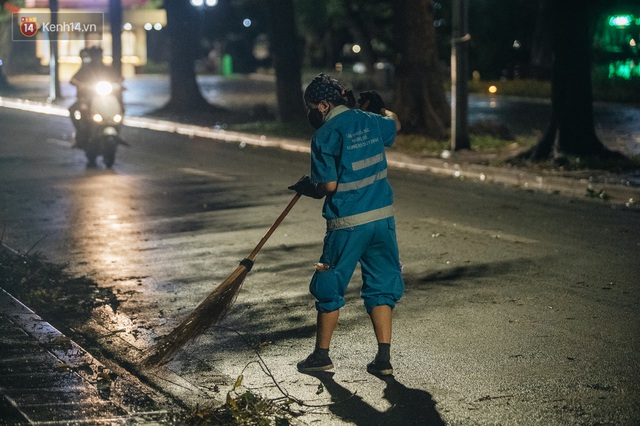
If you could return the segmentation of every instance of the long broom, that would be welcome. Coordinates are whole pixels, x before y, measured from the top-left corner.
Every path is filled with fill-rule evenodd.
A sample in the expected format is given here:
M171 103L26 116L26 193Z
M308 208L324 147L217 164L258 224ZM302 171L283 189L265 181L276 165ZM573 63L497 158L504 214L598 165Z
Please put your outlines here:
M165 336L155 345L150 350L150 354L143 360L143 364L148 366L159 365L168 362L175 353L189 341L203 333L207 329L224 318L235 301L244 280L254 263L255 258L260 250L275 230L281 223L302 195L298 193L292 199L250 254L242 260L234 272L214 289L179 326Z

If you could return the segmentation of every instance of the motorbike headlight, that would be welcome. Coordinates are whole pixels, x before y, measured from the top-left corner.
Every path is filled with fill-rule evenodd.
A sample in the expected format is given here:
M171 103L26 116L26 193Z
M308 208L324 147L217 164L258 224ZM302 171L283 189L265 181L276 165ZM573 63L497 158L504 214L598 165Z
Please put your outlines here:
M82 117L82 113L78 110L75 110L73 114L74 115L74 119L80 121Z
M93 120L97 123L99 123L103 121L103 117L99 114L94 114L93 116Z
M98 95L103 96L109 95L113 91L113 87L112 84L106 81L101 81L96 84L95 88Z
M121 122L123 117L121 116L123 115L117 114L115 116L114 114L113 120L115 123L119 123Z

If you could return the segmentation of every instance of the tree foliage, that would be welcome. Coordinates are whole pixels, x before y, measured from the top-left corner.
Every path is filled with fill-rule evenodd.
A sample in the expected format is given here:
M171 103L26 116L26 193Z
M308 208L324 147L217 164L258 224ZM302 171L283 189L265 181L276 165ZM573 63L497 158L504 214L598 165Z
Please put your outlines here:
M331 0L324 2L320 2L313 0L296 0L298 15L298 26L305 39L306 54L305 61L306 66L330 68L342 60L356 60L355 55L350 57L350 53L343 50L344 46L352 43L356 43L361 46L362 50L357 59L365 63L369 72L373 71L373 63L382 58L389 58L391 52L392 28L391 28L393 12L392 2L388 0Z
M304 30L308 65L329 68L343 60L356 60L348 57L348 52L343 52L343 46L357 43L362 49L357 60L365 63L367 71L373 72L375 61L386 60L395 64L395 88L393 105L403 123L403 131L413 133L424 133L436 138L445 138L450 119L450 108L445 96L443 71L436 40L432 0L351 0L331 0L324 2L309 0L297 0L301 11L299 21Z
M529 67L530 54L534 40L535 18L540 0L469 0L469 30L472 36L471 40L470 61L473 70L479 71L481 76L486 79L513 78L531 75ZM447 33L443 33L442 37L445 41Z

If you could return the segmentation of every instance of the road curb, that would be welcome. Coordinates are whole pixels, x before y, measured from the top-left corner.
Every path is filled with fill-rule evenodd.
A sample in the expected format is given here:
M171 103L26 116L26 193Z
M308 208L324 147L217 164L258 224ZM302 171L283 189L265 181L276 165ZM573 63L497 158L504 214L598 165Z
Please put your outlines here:
M171 401L144 385L125 371L108 368L75 342L66 336L6 291L0 288L0 321L2 332L3 347L0 351L0 396L4 399L3 404L17 419L32 424L124 424L158 422L168 418L176 407Z
M525 169L487 166L470 162L473 152L458 158L455 154L450 159L430 158L418 158L388 150L387 154L389 166L397 169L479 182L500 184L538 192L561 194L570 197L601 202L633 209L640 209L640 187L634 186L625 178L613 175L602 177L595 174L588 177L570 177L554 171L542 171L538 172ZM124 119L123 124L129 127L178 134L193 138L197 137L235 144L280 149L295 152L310 153L309 143L305 140L277 138L256 135L148 117L129 116ZM16 98L0 97L0 107L16 109L39 113L65 116L69 115L67 108L59 105Z

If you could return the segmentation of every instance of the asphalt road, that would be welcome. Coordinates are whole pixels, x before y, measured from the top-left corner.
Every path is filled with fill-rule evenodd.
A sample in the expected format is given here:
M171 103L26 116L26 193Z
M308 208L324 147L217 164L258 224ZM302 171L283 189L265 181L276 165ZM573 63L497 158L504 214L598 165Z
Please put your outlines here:
M3 242L24 252L33 246L55 262L68 262L73 271L91 276L99 286L112 292L119 303L101 306L85 324L74 324L75 332L96 343L103 356L111 357L170 394L192 405L223 401L239 374L244 374L243 386L270 398L281 398L284 392L308 405L292 404L303 424L368 424L635 425L640 421L640 288L640 230L638 212L518 189L391 170L390 178L396 192L397 227L407 293L395 311L392 359L396 373L393 380L382 381L366 373L364 368L376 352L372 330L358 296L359 273L354 278L331 352L336 374L314 377L297 373L295 363L307 355L313 344L315 314L307 286L320 251L324 227L320 214L320 201L302 199L262 250L228 318L191 344L162 369L143 369L138 362L155 337L169 332L249 253L292 196L285 188L308 170L306 155L137 129L124 129L134 147L120 150L113 170L87 169L81 152L70 149L71 125L66 118L2 109L0 113L0 219L5 227ZM257 364L262 359L269 375Z

